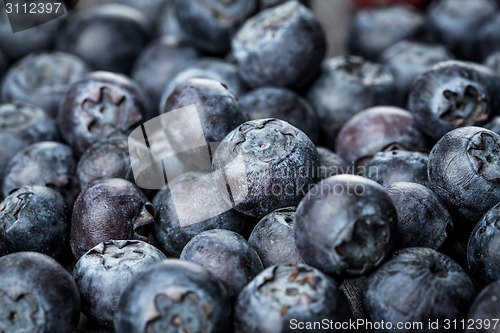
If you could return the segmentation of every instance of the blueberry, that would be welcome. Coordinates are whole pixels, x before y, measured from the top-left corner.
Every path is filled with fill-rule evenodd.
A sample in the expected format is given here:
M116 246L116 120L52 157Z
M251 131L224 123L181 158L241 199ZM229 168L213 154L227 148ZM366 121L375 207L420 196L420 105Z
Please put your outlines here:
M259 8L262 10L280 5L288 1L296 1L294 0L259 0ZM300 0L300 2L306 6L310 6L309 5L310 0Z
M253 229L249 237L248 242L257 252L265 268L275 265L284 264L296 265L304 263L298 252L295 243L293 223L295 218L295 207L288 207L275 210L262 218Z
M500 146L500 135L483 128L470 126L456 129L443 136L433 148L429 157L428 172L432 189L437 193L452 215L470 222L476 222L490 208L500 200L500 162L499 158Z
M323 179L340 174L353 173L354 167L347 161L339 155L331 150L325 147L317 146L317 148L319 159L319 178Z
M474 332L477 333L498 332L498 328L496 319L497 319L500 313L500 281L495 281L490 284L481 290L481 292L477 295L469 309L469 310L466 322L468 323L465 333L470 333Z
M418 183L430 188L430 185L427 171L428 167L428 154L397 149L395 150L384 151L376 153L367 165L366 169L365 176L379 183L385 187L397 182L409 182Z
M116 132L122 132L126 134L136 125L147 118L144 98L136 83L126 76L108 72L92 72L70 86L61 101L58 117L60 131L65 141L72 146L77 155L81 155L93 144Z
M203 176L195 173L186 173L169 182L168 187L158 192L153 199L153 204L156 209L157 214L153 226L153 233L162 250L169 255L178 257L184 247L193 237L206 230L215 229L226 229L237 232L242 230L244 221L240 215L235 211L230 209L223 213L218 212L211 212L214 207L206 205L202 210L193 209L193 203L207 202L207 198L218 200L218 203L214 204L215 208L225 206L223 199L214 192L213 187L207 186L200 186L198 183L190 181ZM174 188L176 193L175 202L172 195L170 188ZM179 220L179 216L184 217Z
M491 20L494 16L498 8L497 4L492 0L481 0L477 1L459 0L440 0L432 2L427 12L426 23L429 30L439 40L449 47L452 52L461 58L473 60L480 60L480 52L478 52L478 31L483 24Z
M492 69L498 76L500 73L500 50L498 51L493 52L484 60L483 64L488 67Z
M111 240L99 244L84 254L75 265L73 272L73 276L79 291L82 303L82 312L96 322L107 327L113 327L114 313L118 303L120 294L135 275L154 263L166 259L163 253L150 244L136 240Z
M319 71L321 62L325 56L326 48L325 35L319 23L310 11L297 1L288 1L283 4L263 11L247 20L232 39L232 52L238 64L243 78L250 86L255 87L268 85L295 88L304 86L313 79Z
M209 79L219 81L225 84L231 92L232 92L238 97L249 89L242 80L237 66L217 58L201 58L182 71L178 73L167 82L164 88L160 102L160 109L164 105L166 100L176 87L183 82L193 78L198 78Z
M365 306L370 317L373 322L385 322L388 329L377 331L382 332L446 332L445 326L445 319L457 322L465 317L467 309L475 295L474 287L471 280L459 265L448 257L430 248L410 248L399 251L393 258L383 265L368 278L365 296ZM422 327L413 327L413 329L396 329L397 322L408 323L422 323ZM429 327L429 321L435 323L437 319L439 323L438 328Z
M13 156L24 148L33 143L40 141L49 141L58 139L56 123L47 116L43 110L35 106L22 103L4 103L0 105L0 142L9 143L3 145L0 151L0 179L3 179L4 171L8 163Z
M1 257L10 253L14 252L14 246L10 240L2 233L0 233L0 257Z
M0 257L0 331L7 332L73 332L77 327L80 314L80 300L77 288L69 273L53 259L43 254L32 252L19 252Z
M308 189L315 181L314 170L318 170L318 156L316 148L310 139L302 132L288 123L278 119L269 118L245 122L227 135L215 151L213 161L214 170L224 170L223 188L237 184L237 188L231 188L232 203L237 211L254 217L261 218L275 209L285 207L297 205ZM233 163L236 158L242 163Z
M129 5L135 8L145 15L149 22L154 22L157 26L160 22L161 14L163 10L168 4L172 2L172 0L145 0L141 1L129 0L116 0L113 2Z
M484 22L482 26L476 36L479 44L479 53L482 57L484 59L495 52L500 50L498 44L500 41L500 35L499 31L500 25L500 15L497 13L495 13L493 18Z
M259 273L264 269L262 262L257 253L242 236L232 231L220 229L215 229L202 232L191 239L186 245L182 251L180 259L196 263L204 267L220 280L226 289L229 297L233 298L237 297L241 290Z
M483 125L493 118L498 104L495 100L494 83L490 81L487 75L475 65L459 61L448 61L438 63L418 76L413 82L408 99L408 108L414 115L420 129L426 134L436 140L440 138L446 133L458 127L473 125ZM491 80L498 81L498 77Z
M350 26L347 39L348 54L361 56L372 61L377 61L378 57L386 48L399 41L418 37L423 34L423 30L425 18L422 12L414 7L406 5L393 5L391 6L366 8L358 10Z
M354 161L359 165L363 165L363 160L369 159L378 152L393 146L408 150L418 151L427 149L427 140L418 128L413 115L409 111L394 107L379 106L364 110L347 121L339 133L335 143L335 151L341 156L349 161Z
M122 178L132 182L134 181L133 172L132 173L127 137L120 133L102 141L94 144L88 149L85 152L79 160L76 169L76 174L79 183L82 190L94 181L99 179Z
M368 273L380 264L391 252L394 239L394 229L397 222L397 214L396 209L390 197L384 188L374 181L356 175L337 175L321 181L311 189L298 205L294 225L297 248L304 262L328 273L340 276L358 276Z
M299 323L328 320L328 322L344 322L349 321L351 314L345 295L340 291L338 285L331 277L312 267L302 264L296 266L288 265L280 265L267 268L256 277L245 287L238 297L235 308L234 333L250 333L275 332L285 333L297 331ZM320 332L320 329L300 328L301 332ZM342 330L331 330L336 333Z
M348 56L350 57L337 57L326 60L322 65L320 74L312 84L307 93L307 98L316 110L320 119L324 145L328 147L333 148L336 137L342 125L350 118L362 110L377 105L391 105L398 104L395 93L396 89L394 76L386 69L379 64L366 61L359 57Z
M147 19L141 12L130 6L122 4L104 4L91 7L88 11L74 12L68 20L64 30L57 36L56 49L77 55L90 65L92 69L128 74L132 68L133 64L143 47L149 42L152 28Z
M451 236L451 232L453 228L453 222L451 217L445 206L441 202L436 194L428 188L420 184L408 182L396 182L386 188L396 208L398 217L396 228L396 241L397 247L427 247L435 249L439 249L443 244L447 237Z
M193 44L201 50L208 53L222 55L228 52L230 48L230 38L232 33L249 17L256 11L256 1L252 0L221 1L209 0L197 0L187 1L179 0L175 2L175 8L176 16L182 30Z
M481 218L474 228L470 236L467 248L467 263L472 276L480 283L484 285L494 281L500 279L500 257L498 253L498 243L500 240L500 230L499 226L500 214L500 204L496 204Z
M281 119L300 129L316 143L319 142L319 127L320 125L318 117L315 111L307 101L291 90L285 88L273 87L263 87L252 90L239 98L239 104L242 111L248 120L268 118L274 118Z
M50 187L59 191L63 196L68 204L72 204L79 191L79 186L75 176L76 163L72 149L68 146L59 142L45 141L41 141L32 144L26 147L13 156L5 170L2 190L4 196L21 187L27 185L38 185Z
M0 204L0 234L3 234L14 246L15 251L30 251L39 252L50 256L56 259L61 259L63 254L68 250L69 241L70 219L68 208L64 199L60 193L44 186L24 186L8 195Z
M155 264L136 274L122 293L115 314L114 327L117 332L149 332L153 333L188 332L224 333L229 332L231 307L223 286L208 270L194 263L176 259L168 259Z
M173 78L179 72L193 64L198 57L198 52L189 44L177 37L167 36L152 42L146 47L142 51L134 65L131 76L143 90L149 99L151 106L156 108L159 105L163 90L169 80Z
M142 192L133 184L123 179L112 178L95 181L80 193L74 204L71 225L71 237L70 242L73 254L78 259L86 252L101 242L112 240L131 240L136 239L146 241L146 237L139 234L140 228L154 222L155 209Z
M413 80L432 66L440 62L454 59L454 57L447 49L444 45L438 44L432 44L421 42L404 40L390 46L381 53L379 60L384 67L391 71L394 77L395 84L397 91L400 96L406 97L409 92Z
M86 64L76 56L61 52L43 52L35 54L31 53L20 60L9 69L4 78L1 88L1 96L4 101L20 101L37 105L41 107L51 118L56 118L60 100L64 95L70 84L82 78L89 70Z

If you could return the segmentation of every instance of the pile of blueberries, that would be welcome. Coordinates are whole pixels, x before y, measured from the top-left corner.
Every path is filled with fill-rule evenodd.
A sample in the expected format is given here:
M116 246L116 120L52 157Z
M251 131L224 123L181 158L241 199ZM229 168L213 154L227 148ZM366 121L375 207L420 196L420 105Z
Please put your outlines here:
M83 0L74 10L50 22L13 34L4 0L0 6L0 332L114 332L251 333L320 332L500 332L500 0L359 1L346 37L346 55L327 59L326 31L310 9L315 1L281 0ZM160 153L152 128L169 130L164 149L181 150L148 168L135 168L151 162L132 158ZM200 124L206 144L206 154L182 150L195 124ZM195 104L195 116L172 114ZM129 134L140 128L145 140L137 143ZM159 172L165 182L152 181Z

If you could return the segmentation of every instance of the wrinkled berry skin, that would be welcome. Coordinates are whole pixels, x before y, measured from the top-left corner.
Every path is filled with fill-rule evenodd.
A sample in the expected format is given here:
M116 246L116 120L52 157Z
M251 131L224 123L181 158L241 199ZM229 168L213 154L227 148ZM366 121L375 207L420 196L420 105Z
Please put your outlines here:
M139 234L137 229L153 222L155 214L155 209L142 192L134 184L122 179L113 178L96 181L82 191L76 200L73 209L71 225L71 238L70 242L73 254L78 259L86 252L101 242L112 240L129 240L136 239L146 241L145 237Z
M494 281L500 279L500 257L497 244L500 240L500 230L499 226L500 214L500 204L496 204L481 218L474 228L470 236L467 248L467 261L470 273L478 282L484 285Z
M162 108L162 113L166 113L177 109L195 104L197 111L197 117L201 121L201 125L207 142L219 142L223 140L225 136L237 126L244 122L246 119L240 110L236 97L223 83L213 80L192 78L177 85L167 99ZM182 135L176 138L173 133L169 137L172 142L181 144L186 140L185 133L178 133ZM172 129L177 127L169 117L168 123L164 123L164 128ZM179 121L186 121L183 118Z
M446 256L432 249L426 248L409 248L400 251L390 260L368 277L364 303L371 320L375 322L393 323L393 329L380 330L377 332L423 332L427 333L446 332L443 319L455 320L459 321L465 317L467 309L475 295L473 283L463 269L455 262ZM419 322L423 323L422 329L414 330L395 330L396 322ZM434 321L439 320L439 330L430 329L426 324L429 320Z
M353 173L355 169L353 165L336 153L329 149L321 146L317 146L317 148L319 159L319 179L323 179L340 174Z
M74 148L76 155L81 155L93 144L116 132L122 132L126 134L140 122L147 118L144 98L136 83L124 75L107 72L92 72L70 86L60 104L58 116L59 128L64 140Z
M76 264L73 271L73 277L78 288L82 303L82 312L100 325L107 327L113 327L114 312L118 303L120 294L135 275L149 266L167 258L162 252L150 244L137 240L111 240L99 244L83 255Z
M347 300L333 279L315 268L302 264L296 266L288 265L278 265L267 268L256 277L245 287L238 297L235 308L234 333L287 333L296 332L292 323L319 321L326 319L333 322L345 322L350 320L351 314ZM323 331L314 329L306 332L318 332ZM331 332L341 332L336 329Z
M295 242L293 224L295 217L295 207L288 207L275 210L261 219L254 228L249 237L248 242L257 252L265 268L275 265L283 264L296 265L304 263L298 252Z
M22 103L5 103L0 105L0 142L9 143L2 146L0 150L0 179L3 179L4 171L8 163L13 156L27 146L38 141L52 141L58 138L56 125L54 121L48 117L44 111L38 107Z
M411 182L421 184L426 187L430 187L430 185L427 171L428 167L428 153L422 153L396 149L394 150L384 151L376 153L368 164L365 176L377 182L385 187L397 182Z
M426 24L431 33L442 43L446 45L450 50L460 58L472 60L481 60L481 51L479 47L478 32L481 26L493 18L498 7L494 0L479 0L475 1L461 0L440 0L432 2L427 11Z
M59 191L63 196L68 204L72 204L79 191L79 186L75 176L76 162L71 148L67 145L58 142L48 141L41 141L29 145L12 157L9 163L6 167L4 175L3 187L2 189L5 197L12 191L26 185L38 185L50 187Z
M246 178L246 184L242 188L232 189L231 195L235 210L254 217L261 218L275 209L297 205L308 189L310 185L314 184L316 176L312 173L318 169L318 155L315 145L304 133L288 123L279 119L269 118L245 122L228 134L217 148L214 155L213 162L214 170L224 170L224 181L218 183L224 185L239 184ZM238 158L242 163L230 163ZM244 164L244 170L240 167Z
M44 186L25 186L7 196L0 204L0 233L10 240L14 246L15 252L26 251L40 252L59 260L68 248L69 241L70 221L70 217L65 200L59 192Z
M453 222L451 217L445 206L441 202L438 196L428 188L420 184L408 182L396 182L387 187L387 191L396 207L398 218L396 226L396 245L398 248L413 247L427 247L435 249L439 249L446 239L450 235L453 228Z
M30 54L20 60L9 69L4 78L1 88L1 96L4 101L14 102L13 101L24 102L40 106L52 119L57 117L59 102L64 95L69 85L83 77L89 70L88 66L80 59L73 55L61 52L41 52L43 53Z
M421 74L414 80L408 98L408 110L412 112L419 127L423 132L436 141L449 131L459 127L484 124L491 120L495 114L498 104L495 89L498 85L498 79L491 74L486 76L487 68L479 69L480 66L458 61L452 60L438 63ZM497 81L496 83L490 81Z
M196 263L204 267L220 280L226 289L229 297L233 298L237 297L240 292L257 274L261 272L264 268L258 254L248 243L243 236L228 230L217 229L205 231L192 238L185 246L180 256L180 259Z
M436 143L429 156L428 172L432 189L436 192L451 214L467 221L474 223L480 219L483 214L500 200L500 135L483 128L470 126L456 129L446 134Z
M19 252L0 257L0 329L4 332L72 332L76 330L80 315L80 300L77 288L70 274L52 258L42 254L33 252Z
M349 161L355 161L358 165L363 163L363 159L369 159L378 152L393 146L408 150L417 151L425 151L427 148L427 141L424 135L420 131L412 114L406 110L394 107L379 106L364 110L357 114L347 121L340 131L335 143L335 151L341 156Z
M316 110L320 119L323 137L323 144L330 148L333 148L337 134L344 123L358 112L367 108L378 105L397 105L396 87L393 75L386 69L378 64L364 60L359 57L350 56L346 57L334 57L323 62L320 73L307 92L307 98Z
M424 19L424 15L414 7L405 5L394 5L390 6L385 6L361 9L357 11L349 29L347 40L348 53L354 55L361 56L371 61L377 61L379 56L386 48L399 41L418 37L423 34Z
M161 99L159 104L161 109L172 92L178 85L183 83L189 79L198 78L215 80L220 82L227 86L228 90L237 96L240 96L249 89L241 77L237 66L218 58L207 58L201 58L193 63L187 68L181 71L171 78L165 85Z
M478 324L471 327L467 327L465 331L467 333L494 333L499 332L498 326L494 327L496 322L491 320L498 318L500 311L500 281L495 281L490 284L481 290L470 307L467 318L467 323L476 323Z
M412 83L415 78L424 72L430 67L440 62L454 59L454 57L447 49L444 45L438 44L432 44L421 42L404 40L394 44L383 51L379 59L380 63L393 74L398 94L406 99Z
M196 49L181 39L171 36L166 36L152 42L145 48L144 48L136 61L131 75L147 96L152 107L156 108L159 104L165 86L176 74L185 69L195 62L199 55Z
M194 263L176 259L167 259L151 266L135 275L122 294L115 314L114 327L117 332L136 332L140 333L153 332L192 332L225 333L229 331L231 309L229 300L223 286L208 270Z
M91 7L89 10L73 13L57 38L56 45L57 50L74 54L80 57L93 69L128 74L131 70L135 60L143 48L149 42L152 28L144 15L139 11L131 6L120 4L103 4Z
M325 35L319 23L308 9L297 1L290 1L283 4L263 11L247 20L234 37L232 41L232 53L240 69L242 77L251 87L270 86L279 86L293 88L302 87L312 80L319 71L321 63L325 55L326 47Z
M257 1L253 0L240 0L228 2L222 2L214 0L201 0L187 1L179 0L175 2L175 10L176 16L182 30L193 44L201 50L208 53L223 55L229 51L231 34L249 17L255 13Z
M193 202L199 202L209 197L212 198L217 195L211 187L195 185L188 181L195 179L197 175L192 173L188 173L169 182L169 186L175 186L177 196L175 203L169 188L164 189L159 191L153 199L153 204L156 210L155 222L153 225L153 234L161 249L170 256L178 257L187 243L195 236L206 230L217 229L224 229L239 232L243 229L244 221L240 215L235 210L230 209L222 213L213 213L210 206L204 208L202 212L193 208ZM183 216L188 215L197 223L185 224L178 219L181 213ZM222 197L218 199L221 203L215 204L216 208L224 206ZM207 218L207 214L212 217Z
M76 175L82 190L94 181L99 179L120 178L133 182L134 180L130 159L127 137L120 133L93 145L88 149L85 152L79 160L76 169Z
M355 277L368 273L380 264L391 252L394 240L394 233L397 220L397 214L396 209L390 197L383 187L371 180L356 175L337 175L321 181L310 190L298 205L294 223L296 246L305 263L337 276Z
M268 118L275 118L284 120L304 132L315 143L319 142L319 119L315 111L307 101L291 90L285 88L273 87L262 87L251 91L240 97L238 101L242 112L243 112L248 120Z

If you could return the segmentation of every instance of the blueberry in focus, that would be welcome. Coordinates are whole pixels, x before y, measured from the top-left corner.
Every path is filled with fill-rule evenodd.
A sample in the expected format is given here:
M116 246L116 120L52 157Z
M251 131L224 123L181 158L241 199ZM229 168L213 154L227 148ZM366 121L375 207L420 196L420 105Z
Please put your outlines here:
M402 40L420 37L424 31L424 23L425 19L423 13L414 7L406 5L393 5L391 6L385 6L361 9L356 12L348 32L347 43L348 53L354 55L361 56L371 61L376 61L382 52L393 44Z
M253 90L240 97L238 101L242 111L248 120L268 118L275 118L284 120L304 132L315 143L319 142L319 119L315 111L307 101L291 90L285 88L273 87L262 87Z
M425 151L427 148L427 140L423 134L419 129L412 113L400 108L384 106L377 106L361 111L346 122L340 131L335 142L335 152L347 160L355 162L358 165L362 165L375 154L390 147L396 147L402 149L413 151Z
M58 263L52 258L42 254L33 252L19 252L0 257L0 331L7 332L73 332L77 327L80 315L80 300L77 288L70 274Z
M3 235L3 233L0 233L0 257L1 257L10 253L14 252L14 246L10 240Z
M71 147L60 142L48 141L40 141L27 146L12 157L5 170L2 190L5 197L14 190L26 185L37 185L50 187L60 192L68 204L72 204L79 191L79 185L75 176L76 162Z
M71 224L71 234L70 243L74 256L78 259L86 252L101 242L112 240L140 240L147 241L146 237L140 234L140 228L154 222L155 209L138 187L124 179L112 178L95 181L81 192L74 203Z
M73 277L78 288L82 303L82 312L96 322L105 327L113 327L114 313L121 293L136 273L159 261L167 259L163 253L150 244L137 240L111 240L99 244L83 255L76 264L73 271Z
M312 188L301 201L296 212L294 225L296 245L300 255L307 264L318 268L326 272L337 276L352 277L363 275L371 271L380 264L391 252L394 240L394 233L397 220L397 214L396 209L390 197L384 188L374 181L356 175L337 175L321 181Z
M261 259L264 267L265 268L275 265L283 264L296 265L304 263L298 252L295 242L294 229L293 223L295 218L295 207L287 207L278 209L268 214L261 219L253 229L249 237L248 242L255 250Z
M441 202L436 194L428 188L420 184L408 182L395 182L387 187L387 191L396 207L398 218L396 226L396 245L398 248L413 247L426 247L435 249L439 249L447 238L451 236L451 232L453 229L453 222L451 217L445 206Z
M331 58L323 62L319 75L311 85L306 95L308 100L316 110L320 119L324 145L330 148L334 147L335 139L340 129L345 122L357 113L367 108L378 105L397 105L399 99L396 93L395 79L389 71L379 64L367 61L360 57L348 56Z
M231 308L224 286L208 270L194 263L176 259L168 259L152 265L135 275L122 293L115 314L114 327L117 332L144 333L196 332L219 333L229 332Z
M429 188L430 186L427 170L428 168L428 154L426 153L408 151L399 149L389 150L376 153L367 165L366 169L365 176L377 182L385 187L397 182L411 182L421 184Z
M378 332L446 332L444 319L459 321L465 317L469 305L475 296L474 285L463 269L455 262L448 257L432 249L419 247L405 249L397 252L393 258L384 264L368 278L365 295L365 306L371 321L376 322L384 321L387 328L391 322L392 329L380 330ZM404 329L396 330L397 322L421 322L423 326L416 329ZM433 322L439 320L439 329L437 330L428 327L429 320Z
M202 0L186 1L180 0L175 2L175 10L176 16L182 30L187 36L190 42L204 52L217 55L223 55L229 51L230 47L230 39L235 30L249 17L255 13L257 1L251 0L221 1L211 0Z
M57 34L56 49L65 52L75 54L85 61L93 70L101 70L129 74L135 61L141 50L150 41L152 28L144 14L129 5L116 4L105 4L94 6L88 10L79 12L72 12L60 34Z
M450 60L436 64L417 77L413 82L408 98L408 110L412 112L420 129L427 135L436 140L455 128L466 126L481 126L491 120L496 113L496 108L498 104L495 89L498 84L498 77L493 79L494 75L486 75L483 70L478 69L478 65L474 65L464 62Z
M153 234L159 245L162 250L169 255L177 257L181 254L182 250L192 238L204 231L214 229L224 229L239 232L243 229L244 221L241 215L231 208L221 214L216 208L226 206L222 197L218 196L213 189L218 185L206 186L200 186L199 183L192 181L205 175L201 173L186 173L170 181L167 188L159 191L155 196L152 201L156 211L155 221L153 225ZM215 199L216 203L212 205L202 205L203 209L193 209L193 203L200 203L207 202L207 198ZM176 193L175 202L170 189L175 187ZM179 219L179 216L184 217L184 219Z
M40 141L49 141L56 140L58 137L56 124L41 108L23 103L2 103L0 106L0 142L9 143L2 146L0 153L0 179L3 179L4 171L8 163L13 156L24 148L33 143Z
M318 168L318 156L316 148L312 141L301 131L288 123L278 119L269 118L245 122L229 133L215 150L213 161L214 170L223 170L225 180L222 184L230 186L236 184L238 188L231 188L232 202L235 210L254 217L261 218L275 209L297 205L307 191L309 186L315 183L317 177L314 173ZM237 158L241 160L245 170L242 170L241 163L231 163Z
M92 72L70 86L61 101L58 116L59 128L63 138L74 150L77 155L81 155L93 144L116 132L127 133L140 122L147 118L145 100L136 83L124 75L108 72Z
M483 128L471 126L453 130L442 137L433 148L429 156L428 172L432 189L436 192L451 214L466 221L474 223L493 206L500 200L500 135Z
M81 79L89 70L88 66L80 59L73 55L61 52L42 52L35 54L32 53L26 56L10 67L3 80L1 87L1 96L4 101L14 102L13 101L24 102L40 106L52 119L57 117L59 102L64 95L70 84Z
M302 264L296 266L288 265L279 265L270 267L264 270L245 287L238 297L235 308L234 333L276 333L295 332L294 323L303 322L312 322L326 320L336 322L348 322L351 316L350 308L344 294L340 290L336 282L330 277L315 268ZM308 330L306 332L319 332L320 330ZM336 330L332 332L341 332Z
M204 267L220 280L226 289L229 297L233 298L237 297L241 290L259 273L264 269L260 258L257 253L242 236L232 231L220 229L215 229L202 232L191 239L186 245L182 251L180 259L196 263Z
M60 260L65 253L69 248L70 217L66 202L60 193L54 190L44 186L24 186L8 195L0 204L0 234L3 234L13 245L16 252L27 251L39 252Z
M293 88L303 87L312 80L319 70L326 51L326 44L324 32L311 11L297 1L288 1L283 4L263 11L247 20L232 39L232 52L240 69L242 77L251 87L267 86L279 86Z
M496 281L491 283L481 290L479 294L477 295L469 309L466 323L474 323L471 327L467 327L466 333L476 332L475 333L499 332L499 328L495 323L500 313L500 281Z
M470 236L467 248L467 263L471 274L480 284L484 285L500 279L500 256L498 250L498 246L500 239L500 230L499 226L500 214L500 205L496 204L481 218L474 228Z

